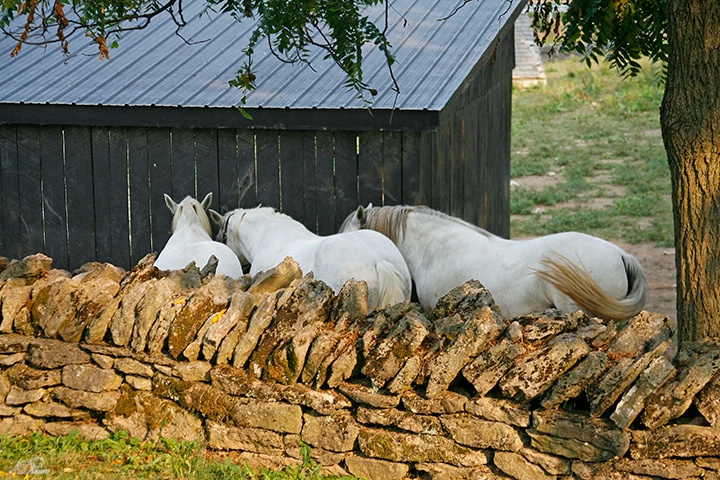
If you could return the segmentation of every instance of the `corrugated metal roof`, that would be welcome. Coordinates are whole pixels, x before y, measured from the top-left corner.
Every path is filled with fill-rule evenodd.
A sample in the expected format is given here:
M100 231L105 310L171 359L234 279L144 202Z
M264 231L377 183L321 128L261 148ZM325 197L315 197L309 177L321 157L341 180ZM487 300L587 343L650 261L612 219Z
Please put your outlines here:
M227 85L244 60L242 51L254 27L254 21L244 20L239 23L228 14L200 15L205 2L185 0L184 13L188 23L179 32L190 44L175 34L176 26L168 15L155 19L148 29L124 33L118 49L111 51L111 60L99 61L95 45L84 44L84 37L76 36L70 39L71 57L64 58L56 43L46 47L24 46L18 57L9 57L15 42L3 35L0 39L0 104L101 105L105 106L234 107L240 104L242 92ZM499 32L514 21L525 0L484 0L467 4L455 15L440 21L463 1L450 2L439 0L396 0L391 3L388 33L397 61L393 70L400 86L400 94L396 99L383 55L371 46L366 46L364 65L365 81L379 92L373 102L373 109L440 110L486 52ZM363 103L343 85L344 74L318 50L310 58L313 69L301 64L289 65L274 57L265 42L255 49L254 66L258 80L258 89L248 95L246 108L283 109L364 109ZM371 11L370 18L380 22L385 10L378 7Z

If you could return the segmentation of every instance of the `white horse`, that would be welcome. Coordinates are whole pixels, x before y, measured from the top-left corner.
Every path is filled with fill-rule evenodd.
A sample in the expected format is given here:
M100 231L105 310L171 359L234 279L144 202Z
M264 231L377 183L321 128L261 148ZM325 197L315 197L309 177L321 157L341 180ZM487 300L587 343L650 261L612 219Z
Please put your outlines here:
M162 270L184 269L193 260L199 268L204 267L213 255L218 259L216 274L223 274L235 278L242 277L243 271L239 259L227 245L213 240L211 236L211 225L206 211L212 200L212 193L208 193L201 203L195 199L188 196L177 205L167 194L164 195L165 203L173 214L170 238L154 263L156 267Z
M479 280L490 292L506 319L552 307L568 313L580 309L601 318L621 320L630 318L643 309L647 295L647 286L643 271L637 259L613 244L592 236L576 232L565 232L527 240L506 240L464 221L424 207L393 206L389 207L360 207L345 220L339 231L350 231L367 228L383 233L395 242L405 259L415 283L420 304L429 312L434 307L438 299L452 289L471 279Z
M408 300L411 293L411 280L409 270L396 246L384 236L372 231L368 231L319 236L311 232L301 223L269 207L260 207L251 209L236 209L221 216L215 212L209 212L214 221L222 225L218 239L225 242L244 261L251 263L250 275L276 266L286 257L291 256L305 273L313 272L314 278L323 281L337 293L348 280L365 281L368 287L368 306L371 310Z

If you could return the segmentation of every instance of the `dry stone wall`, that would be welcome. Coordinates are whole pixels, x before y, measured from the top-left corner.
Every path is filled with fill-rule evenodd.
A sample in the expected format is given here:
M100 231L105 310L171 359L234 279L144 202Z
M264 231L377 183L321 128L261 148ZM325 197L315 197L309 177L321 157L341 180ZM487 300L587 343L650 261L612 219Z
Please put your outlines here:
M369 479L597 478L720 478L720 347L711 341L676 353L672 321L664 315L644 312L624 324L553 311L504 320L488 292L478 282L469 282L448 293L429 314L410 301L368 313L366 284L349 282L337 296L323 283L302 274L291 259L253 278L230 279L192 266L169 274L154 269L152 254L128 272L109 264L91 263L72 273L51 268L51 258L37 255L0 265L0 434L20 435L38 431L57 436L76 430L90 438L101 438L122 429L143 440L163 437L203 441L212 449L232 451L252 465L274 467L299 463L301 441L312 446L312 455L330 473L360 475Z

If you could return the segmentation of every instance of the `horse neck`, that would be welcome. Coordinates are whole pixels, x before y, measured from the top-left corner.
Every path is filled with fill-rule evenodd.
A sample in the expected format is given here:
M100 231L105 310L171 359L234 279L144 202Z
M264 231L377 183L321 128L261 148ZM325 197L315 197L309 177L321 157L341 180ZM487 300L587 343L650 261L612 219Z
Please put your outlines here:
M178 218L173 231L173 236L182 237L186 239L190 238L198 240L211 240L212 238L205 227L202 224L201 220L195 216L193 217L187 214L181 214Z

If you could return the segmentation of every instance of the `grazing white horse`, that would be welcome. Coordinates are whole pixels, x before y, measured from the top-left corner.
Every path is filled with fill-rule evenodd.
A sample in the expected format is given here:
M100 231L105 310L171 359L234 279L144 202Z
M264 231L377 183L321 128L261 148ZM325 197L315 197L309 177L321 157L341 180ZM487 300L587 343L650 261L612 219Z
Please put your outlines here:
M215 212L210 212L214 221L223 225L217 239L225 242L242 260L251 263L250 275L276 266L286 257L291 256L305 273L313 272L314 278L323 281L337 293L350 278L366 282L368 287L368 306L370 310L401 302L410 298L411 282L409 270L396 246L384 236L376 232L368 231L319 236L311 232L301 223L269 207L259 207L251 209L236 209L221 216Z
M211 236L212 231L209 218L206 212L212 200L212 193L208 193L201 203L189 196L177 204L165 193L165 203L173 214L171 229L171 236L154 263L156 267L162 270L184 269L193 260L199 268L204 267L212 255L218 259L216 274L223 274L235 278L242 277L243 271L239 259L227 245L213 240Z
M423 207L396 206L369 207L360 207L345 220L339 231L371 229L385 234L396 243L410 269L421 305L429 312L441 296L470 279L477 279L489 290L505 317L509 318L554 307L566 313L581 309L600 318L621 320L630 318L643 309L647 295L647 284L641 267L636 258L613 244L592 236L576 232L565 232L527 240L506 240L457 218Z

